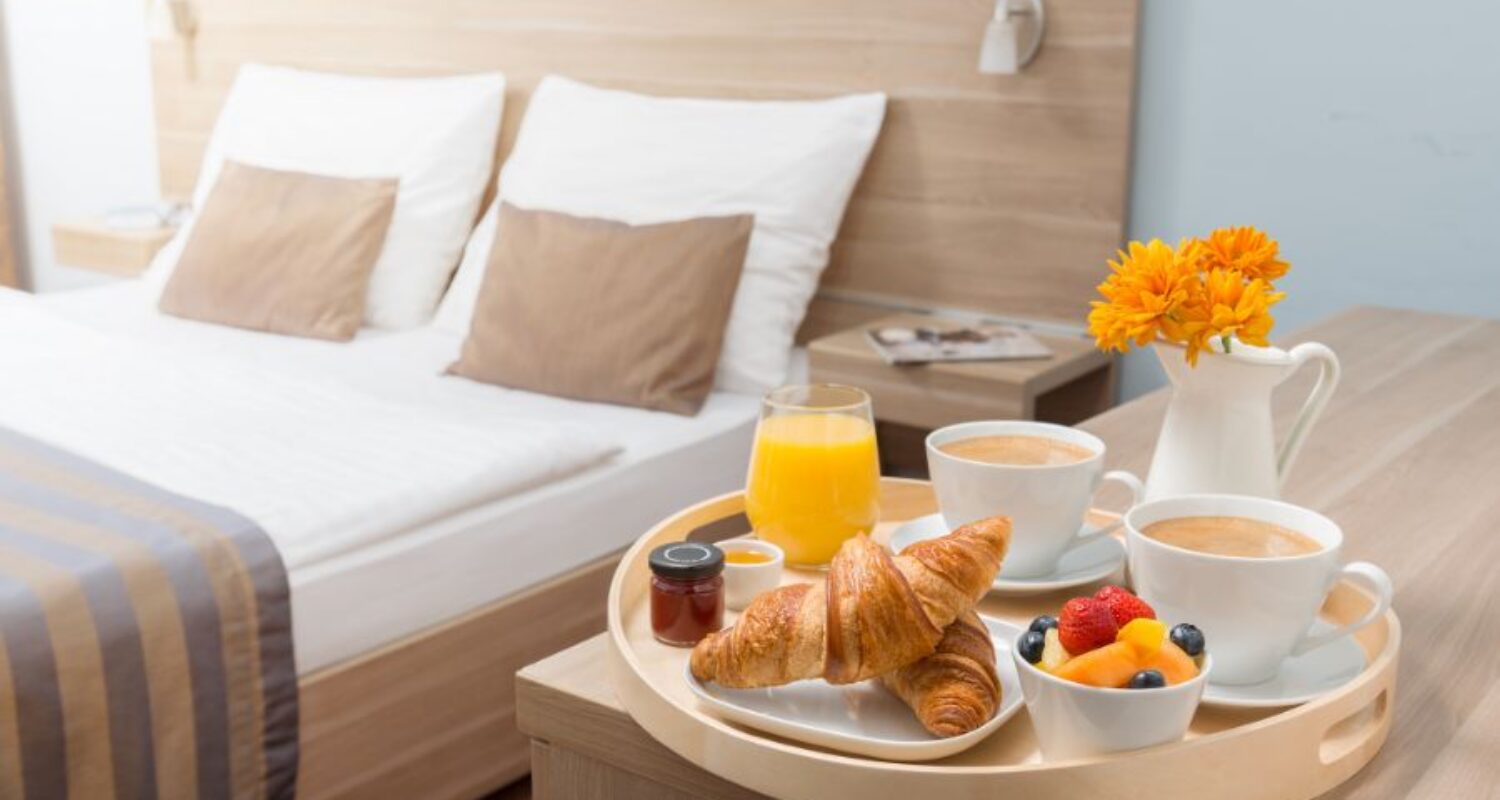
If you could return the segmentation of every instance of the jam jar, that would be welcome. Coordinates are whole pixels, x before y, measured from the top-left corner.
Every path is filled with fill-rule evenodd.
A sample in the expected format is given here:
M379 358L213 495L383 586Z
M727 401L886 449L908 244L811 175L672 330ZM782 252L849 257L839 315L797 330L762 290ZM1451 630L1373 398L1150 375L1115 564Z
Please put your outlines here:
M692 542L677 542L659 546L650 552L648 562L652 573L650 599L653 634L658 641L673 646L689 647L723 626L724 598L723 570L725 561L724 553L714 545Z

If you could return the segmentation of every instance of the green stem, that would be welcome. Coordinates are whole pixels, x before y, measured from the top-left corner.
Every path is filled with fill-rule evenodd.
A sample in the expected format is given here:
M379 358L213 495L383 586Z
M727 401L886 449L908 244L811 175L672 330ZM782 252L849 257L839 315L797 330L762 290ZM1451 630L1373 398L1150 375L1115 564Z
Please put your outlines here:
M1220 338L1225 352L1227 354L1231 352L1231 339L1230 335L1226 333Z

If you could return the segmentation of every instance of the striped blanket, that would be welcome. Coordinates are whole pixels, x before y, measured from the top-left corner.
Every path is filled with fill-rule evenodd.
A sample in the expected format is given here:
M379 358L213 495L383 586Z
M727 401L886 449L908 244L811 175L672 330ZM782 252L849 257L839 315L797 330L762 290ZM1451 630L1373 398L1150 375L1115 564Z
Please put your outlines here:
M0 798L287 798L293 796L297 767L297 693L287 581L279 555L256 524L234 512L162 491L116 471L0 428L0 682Z

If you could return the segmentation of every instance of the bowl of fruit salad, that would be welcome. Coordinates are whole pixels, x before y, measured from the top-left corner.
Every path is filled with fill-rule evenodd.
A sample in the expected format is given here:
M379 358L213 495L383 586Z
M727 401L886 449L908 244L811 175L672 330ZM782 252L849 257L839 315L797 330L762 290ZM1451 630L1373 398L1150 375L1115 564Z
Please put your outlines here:
M1199 702L1212 663L1201 631L1189 623L1171 624L1158 620L1149 605L1123 588L1107 585L1093 596L1069 599L1056 617L1045 615L1034 619L1012 648L1025 701L1043 756L1048 760L1076 758L1137 749L1179 740L1185 735Z

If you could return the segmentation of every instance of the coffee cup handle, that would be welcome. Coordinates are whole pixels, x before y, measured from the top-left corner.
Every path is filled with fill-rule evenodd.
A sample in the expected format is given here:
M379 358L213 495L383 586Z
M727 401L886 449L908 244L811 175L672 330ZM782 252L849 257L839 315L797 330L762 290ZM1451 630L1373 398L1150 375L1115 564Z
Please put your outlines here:
M1128 471L1120 470L1105 472L1100 482L1113 480L1122 484L1130 491L1132 496L1130 504L1126 511L1140 503L1145 493L1145 488L1141 480ZM1101 537L1112 534L1124 525L1124 511L1119 519L1110 524L1097 529L1080 532L1070 549L1076 548Z
M1298 656L1323 646L1350 634L1372 623L1388 610L1392 601L1394 591L1392 581L1384 570L1370 562L1353 562L1340 569L1338 580L1347 579L1369 591L1376 599L1375 604L1361 619L1333 630L1317 634L1306 634L1293 649L1291 655Z

